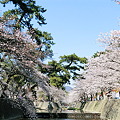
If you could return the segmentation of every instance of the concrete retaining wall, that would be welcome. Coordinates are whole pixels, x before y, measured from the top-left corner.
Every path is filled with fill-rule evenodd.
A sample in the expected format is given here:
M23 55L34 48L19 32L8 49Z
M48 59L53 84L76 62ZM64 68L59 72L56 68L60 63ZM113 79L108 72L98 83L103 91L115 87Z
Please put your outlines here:
M59 103L51 102L39 102L37 106L36 105L37 112L40 112L38 113L43 112L54 112L52 113L59 111L60 109L59 105L57 104Z
M93 101L87 102L83 109L84 112L91 113L101 113L101 117L102 119L113 120L120 120L120 100L114 99L109 99L111 100L106 99L106 100L97 101Z

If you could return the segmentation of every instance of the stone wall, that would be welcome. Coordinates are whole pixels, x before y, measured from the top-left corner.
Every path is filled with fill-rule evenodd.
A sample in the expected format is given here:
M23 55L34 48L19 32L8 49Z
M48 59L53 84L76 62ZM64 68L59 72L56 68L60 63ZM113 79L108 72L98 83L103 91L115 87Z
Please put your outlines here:
M9 99L1 99L0 97L0 120L11 120L23 117L22 110L20 109L18 108L20 107L16 105L15 102Z
M43 112L54 112L52 113L59 111L60 109L60 107L58 103L52 102L38 102L37 106L36 107L38 113Z
M120 100L116 99L109 99L111 100L106 99L106 100L97 101L93 101L87 102L83 109L84 112L91 113L101 113L101 117L102 119L113 120L120 120Z

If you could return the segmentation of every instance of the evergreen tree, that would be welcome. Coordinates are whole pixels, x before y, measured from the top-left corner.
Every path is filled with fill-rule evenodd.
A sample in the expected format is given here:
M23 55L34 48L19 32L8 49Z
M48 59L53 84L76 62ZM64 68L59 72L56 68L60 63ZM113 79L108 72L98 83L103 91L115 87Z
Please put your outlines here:
M41 51L41 58L39 59L43 60L48 57L52 57L53 53L52 49L51 51L51 46L54 45L53 39L50 33L41 31L37 28L35 28L33 22L36 23L41 26L42 25L46 24L45 22L45 18L41 15L47 10L40 6L36 5L36 1L32 0L0 0L0 3L3 4L4 7L11 2L12 3L16 6L13 9L5 11L3 15L0 19L6 21L6 25L10 27L12 27L13 31L12 31L13 33L11 34L14 34L14 30L18 29L23 30L27 30L27 32L31 37L34 43L35 41L39 47L35 48L40 51Z
M60 60L58 62L54 60L53 60L50 62L48 62L49 68L40 69L42 72L43 73L47 74L50 78L50 81L49 81L51 85L56 86L54 87L63 88L64 90L64 85L67 83L71 84L70 83L70 79L71 79L75 80L79 75L80 77L80 73L79 72L81 69L84 70L84 64L88 63L87 62L87 58L84 57L84 58L79 57L75 54L70 54L72 55L68 55L60 56Z

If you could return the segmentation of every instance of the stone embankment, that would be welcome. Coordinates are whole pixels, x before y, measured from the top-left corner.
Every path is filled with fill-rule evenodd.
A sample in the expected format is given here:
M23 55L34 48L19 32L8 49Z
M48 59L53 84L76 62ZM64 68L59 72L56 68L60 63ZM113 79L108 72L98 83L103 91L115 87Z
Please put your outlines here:
M60 106L58 103L52 102L39 102L36 106L37 113L50 112L54 112L52 113L56 112L55 113L59 111L60 109L61 111Z
M20 108L19 110L19 106L16 106L15 102L9 99L4 99L0 98L0 120L11 120L16 119L17 120L19 118L23 117L23 112Z
M107 100L95 101L90 101L86 103L83 109L84 112L89 113L101 113L101 119L110 120L120 120L120 100L118 99L105 99Z

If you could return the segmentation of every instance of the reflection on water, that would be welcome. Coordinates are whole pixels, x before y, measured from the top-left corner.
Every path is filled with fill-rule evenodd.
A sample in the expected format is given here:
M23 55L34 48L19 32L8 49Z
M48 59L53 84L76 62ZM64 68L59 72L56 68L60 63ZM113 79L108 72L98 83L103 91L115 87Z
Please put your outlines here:
M87 120L85 119L57 119L59 118L49 119L50 118L45 119L41 118L38 118L34 120ZM99 119L86 119L89 120L101 120ZM18 119L21 120L31 120L29 119Z
M57 119L36 119L39 120L79 120L77 119L59 119L55 118Z
M82 119L57 119L59 118L51 119L46 118L48 119L43 119L39 118L35 120L84 120ZM21 120L30 120L28 119L18 119Z
M75 113L71 112L66 112L68 113L37 113L37 117L39 117L33 120L100 120L100 113L78 113L80 112L77 113L73 112ZM25 119L18 119L21 120L30 120L32 119L27 119L23 118Z

